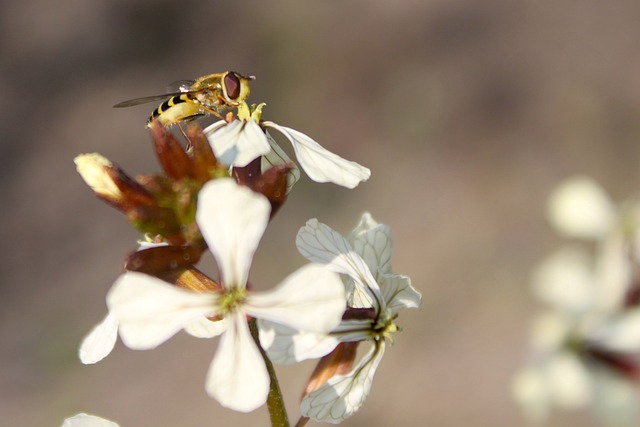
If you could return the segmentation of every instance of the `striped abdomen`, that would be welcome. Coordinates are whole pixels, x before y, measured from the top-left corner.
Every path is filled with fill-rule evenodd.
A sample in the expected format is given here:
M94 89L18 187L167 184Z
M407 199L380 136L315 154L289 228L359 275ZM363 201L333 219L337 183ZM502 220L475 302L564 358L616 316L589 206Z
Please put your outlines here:
M171 97L162 103L152 114L148 121L148 126L153 120L157 120L164 125L168 126L180 121L201 113L201 107L199 102L188 93L177 95Z

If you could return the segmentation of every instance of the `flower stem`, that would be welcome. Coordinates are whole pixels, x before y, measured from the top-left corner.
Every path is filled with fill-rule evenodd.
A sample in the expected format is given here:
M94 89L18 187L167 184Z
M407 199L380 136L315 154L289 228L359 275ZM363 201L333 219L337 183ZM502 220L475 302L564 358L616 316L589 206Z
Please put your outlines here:
M259 334L257 326L256 319L250 319L248 323L250 328L251 334L259 349L263 358L270 377L270 389L267 401L267 405L269 412L272 427L290 427L290 426L283 398L275 371L272 363L260 344L259 338Z

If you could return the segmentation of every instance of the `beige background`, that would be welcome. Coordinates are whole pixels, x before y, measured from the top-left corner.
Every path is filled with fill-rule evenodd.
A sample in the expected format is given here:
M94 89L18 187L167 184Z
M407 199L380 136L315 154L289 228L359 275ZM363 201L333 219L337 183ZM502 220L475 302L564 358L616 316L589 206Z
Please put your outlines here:
M225 410L203 393L204 375L217 344L180 335L153 351L133 352L118 344L113 354L97 366L82 366L75 355L82 336L105 314L104 295L120 272L123 256L133 248L137 235L118 213L94 198L76 173L72 160L77 153L99 151L133 174L158 171L143 124L154 105L114 111L110 106L127 98L162 93L167 82L230 69L257 76L250 100L268 102L264 117L307 133L330 150L372 168L372 180L352 191L302 180L264 237L252 271L252 280L266 289L305 262L293 245L296 229L312 216L346 234L364 209L393 228L395 272L410 275L425 299L421 311L402 313L399 323L404 329L382 363L366 406L344 426L520 426L526 423L508 396L509 378L526 358L526 329L537 306L528 294L528 275L535 263L560 243L542 216L545 197L559 179L577 172L588 173L603 183L618 200L639 189L640 3L632 0L538 1L489 0L379 1L244 1L6 0L0 4L0 115L2 138L1 280L0 313L0 424L15 427L58 426L63 418L81 410L102 415L129 427L266 426L266 409L246 415ZM292 418L297 416L296 400L313 364L279 369ZM596 425L586 413L554 415L550 426Z

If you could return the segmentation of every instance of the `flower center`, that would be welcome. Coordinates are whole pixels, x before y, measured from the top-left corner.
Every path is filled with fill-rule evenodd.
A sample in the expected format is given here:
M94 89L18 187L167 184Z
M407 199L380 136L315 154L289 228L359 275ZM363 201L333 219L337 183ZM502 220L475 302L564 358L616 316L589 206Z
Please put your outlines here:
M232 288L223 293L219 301L221 313L223 316L235 311L241 306L243 305L247 298L248 294L247 290L243 288Z
M378 319L371 331L371 335L373 339L377 341L384 340L388 340L393 344L393 333L399 330L399 327L393 322L397 316L392 316L387 313L385 315L381 315Z

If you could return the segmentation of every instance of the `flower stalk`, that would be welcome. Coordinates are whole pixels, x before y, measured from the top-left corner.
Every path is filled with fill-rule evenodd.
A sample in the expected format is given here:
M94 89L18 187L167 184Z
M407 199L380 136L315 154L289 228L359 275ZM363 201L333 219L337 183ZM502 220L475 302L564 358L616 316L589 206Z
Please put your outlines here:
M271 361L262 347L260 343L258 327L257 328L256 319L251 319L249 322L249 327L253 338L264 360L270 379L270 388L267 400L267 407L270 415L270 419L272 427L290 427L289 421L284 403L282 394L274 367Z

